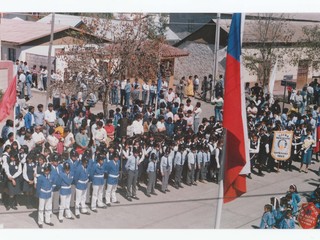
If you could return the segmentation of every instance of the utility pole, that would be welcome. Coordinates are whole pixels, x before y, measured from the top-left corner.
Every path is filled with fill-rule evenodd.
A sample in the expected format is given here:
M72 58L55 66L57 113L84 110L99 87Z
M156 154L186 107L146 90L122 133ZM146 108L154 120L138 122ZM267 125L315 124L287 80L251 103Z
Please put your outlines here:
M211 89L212 89L211 95L210 98L210 102L212 97L216 96L214 94L214 89L216 82L218 66L218 54L220 42L220 20L221 14L219 13L217 13L216 25L215 38L214 56L214 60L213 77L213 84Z
M51 67L52 63L51 56L53 42L54 32L54 24L55 14L53 11L52 15L51 26L50 40L48 54L48 64L47 71L48 69L47 84L47 89L46 102L46 106L48 106L48 102L50 91L49 91L51 79Z

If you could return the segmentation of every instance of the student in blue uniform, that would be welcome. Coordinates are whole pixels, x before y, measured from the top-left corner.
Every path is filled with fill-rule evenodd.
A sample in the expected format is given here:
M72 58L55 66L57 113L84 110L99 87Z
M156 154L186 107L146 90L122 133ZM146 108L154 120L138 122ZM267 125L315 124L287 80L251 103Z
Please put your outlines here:
M150 156L150 161L149 161L147 169L148 177L147 191L146 195L149 197L151 197L151 195L149 194L157 195L155 192L156 177L157 171L157 158L156 153L152 152Z
M106 205L109 207L111 207L111 202L114 203L121 203L117 200L116 193L117 188L118 184L119 174L120 164L119 159L119 155L118 153L114 153L112 158L114 158L111 161L110 159L106 165L107 181L107 187L105 196L106 200Z
M292 210L288 209L287 211L286 209L285 215L281 222L280 223L279 228L282 229L295 229L295 224L294 220L292 216Z
M97 161L93 164L91 173L90 175L92 179L92 190L91 209L93 212L97 212L97 207L102 208L106 208L106 207L103 202L103 198L104 178L105 169L104 160L104 156L103 156L99 154L97 156Z
M291 213L293 216L294 217L298 215L298 206L301 200L300 196L297 190L297 188L295 184L291 184L289 187L289 193L291 193L291 201L288 203L291 204L292 208L292 213Z
M53 188L52 195L52 212L54 213L58 213L59 211L59 200L60 194L59 194L61 182L61 179L59 173L59 165L61 161L61 155L57 153L54 153L50 156L51 170L50 174L53 180L52 187Z
M78 165L75 170L74 178L75 188L76 186L75 214L76 218L80 218L80 204L81 206L81 213L83 214L90 215L85 204L87 192L87 187L89 179L90 173L88 167L88 160L85 155L85 157L82 157L81 162L82 163Z
M7 179L8 195L9 195L8 204L5 209L8 210L11 208L15 210L17 210L17 203L16 196L20 194L21 192L21 179L20 177L22 173L22 168L21 164L18 159L18 155L16 151L12 150L11 150L8 164L5 165L4 168Z
M79 156L78 152L73 149L70 152L70 158L66 161L70 163L70 170L73 174L73 176L75 171L77 168L79 164L80 166ZM75 205L75 196L76 190L75 183L73 180L71 187L71 193L70 206L72 209Z
M51 221L52 201L53 179L51 173L50 175L51 169L51 165L46 163L43 167L43 172L44 173L39 176L38 176L36 189L37 197L39 198L38 219L38 224L39 228L43 228L43 223L45 222L46 224L50 226L54 226L54 225ZM44 222L44 218L45 216L45 220Z
M70 163L64 161L62 170L58 173L61 179L60 198L59 214L58 218L60 223L64 222L63 221L64 215L65 212L65 217L72 220L74 219L71 214L70 206L71 194L71 186L73 179L73 173L71 169Z
M262 229L270 229L274 227L275 221L274 217L272 213L272 205L270 204L266 204L264 207L264 211L263 215L261 219L260 226L259 228Z

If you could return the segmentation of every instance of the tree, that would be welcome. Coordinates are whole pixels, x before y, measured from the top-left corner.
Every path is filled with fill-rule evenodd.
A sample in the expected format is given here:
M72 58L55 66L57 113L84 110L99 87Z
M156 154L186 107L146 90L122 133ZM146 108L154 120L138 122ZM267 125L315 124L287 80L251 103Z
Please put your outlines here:
M155 79L160 65L161 53L161 46L164 42L163 29L165 25L165 21L160 21L159 24L152 24L152 16L141 14L134 14L130 21L124 17L119 20L104 19L97 17L87 18L83 18L86 27L78 32L72 32L71 36L79 41L71 45L58 56L67 64L67 73L64 79L62 91L67 91L68 95L77 93L81 83L85 83L88 89L88 93L100 90L102 93L103 109L105 117L108 117L108 113L109 93L114 79L119 79L136 77L145 80ZM51 87L58 87L63 84L58 81Z
M303 35L302 36L299 40L297 44L297 50L292 53L291 60L292 64L293 64L297 65L301 59L306 60L305 62L309 64L312 63L312 65L313 69L318 70L320 69L320 36L320 25L318 24L314 24L316 25L308 26L308 25L303 27L302 30Z
M288 18L288 16L284 14L279 14L269 13L267 14L259 14L246 24L244 38L247 43L242 47L245 49L247 48L254 49L255 53L244 51L243 56L245 66L249 71L252 74L256 75L259 81L261 81L264 86L268 84L270 73L277 59L278 59L278 66L283 66L283 57L290 53L290 49L286 47L292 38L293 34L289 27Z

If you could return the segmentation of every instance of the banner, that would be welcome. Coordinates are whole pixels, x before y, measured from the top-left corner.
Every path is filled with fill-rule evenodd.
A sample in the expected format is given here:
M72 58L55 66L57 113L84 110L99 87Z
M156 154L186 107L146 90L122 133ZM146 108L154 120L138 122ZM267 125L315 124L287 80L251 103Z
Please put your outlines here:
M311 202L309 203L303 203L297 219L301 228L306 229L312 229L316 227L319 213L320 210L316 208L315 204Z
M291 155L291 149L293 136L293 132L291 131L275 131L274 134L272 147L271 151L271 155L275 160L284 161L289 159Z

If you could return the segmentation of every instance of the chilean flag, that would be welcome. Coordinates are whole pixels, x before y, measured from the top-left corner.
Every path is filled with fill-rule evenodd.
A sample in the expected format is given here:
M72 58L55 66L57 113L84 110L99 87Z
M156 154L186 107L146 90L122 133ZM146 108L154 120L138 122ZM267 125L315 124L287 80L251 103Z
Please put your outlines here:
M17 78L15 75L14 78L10 83L1 100L0 105L0 122L6 118L14 108L16 101L16 86Z
M232 15L232 20L228 38L228 42L226 62L225 81L225 93L223 113L223 125L226 131L226 142L224 143L225 151L224 191L224 203L231 201L240 196L246 192L246 174L250 172L248 145L247 127L247 123L245 103L244 83L241 79L241 14L237 13Z

